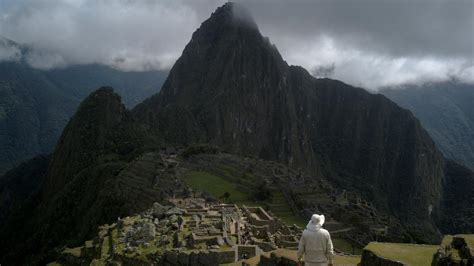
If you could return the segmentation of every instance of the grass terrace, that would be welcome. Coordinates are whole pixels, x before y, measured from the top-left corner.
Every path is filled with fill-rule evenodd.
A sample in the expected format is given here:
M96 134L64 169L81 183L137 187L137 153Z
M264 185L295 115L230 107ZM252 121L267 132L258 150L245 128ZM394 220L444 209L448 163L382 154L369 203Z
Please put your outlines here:
M183 181L193 189L201 191L206 191L212 195L217 198L221 197L226 192L230 193L229 201L237 204L241 205L245 204L251 206L256 204L249 200L249 195L242 191L238 190L237 185L229 181L222 177L214 175L208 172L200 171L189 171L185 176Z
M410 265L423 266L430 266L432 261L433 256L436 252L439 246L435 245L423 245L413 244L395 243L391 243L371 242L364 248L372 252L378 256L397 261Z

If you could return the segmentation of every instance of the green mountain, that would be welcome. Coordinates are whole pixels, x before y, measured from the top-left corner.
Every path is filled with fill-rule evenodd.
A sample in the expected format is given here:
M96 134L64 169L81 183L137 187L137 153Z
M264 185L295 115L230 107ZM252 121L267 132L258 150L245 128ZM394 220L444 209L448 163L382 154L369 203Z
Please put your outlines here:
M32 197L25 199L25 204L18 210L13 210L2 228L2 236L4 240L0 245L3 261L14 261L29 264L44 264L44 260L56 252L55 248L68 244L77 244L79 240L85 238L96 225L115 219L119 215L125 215L132 210L126 203L128 195L122 192L115 182L116 175L137 155L144 140L141 127L136 125L128 110L121 102L121 98L110 89L104 87L94 92L83 101L75 114L67 125L49 162L47 174L41 178L38 171L36 178L42 181Z
M0 175L22 162L39 154L51 153L64 127L83 99L94 90L101 86L113 86L124 99L126 106L132 107L154 93L158 92L166 76L166 72L158 71L136 72L124 72L100 65L84 65L72 66L62 69L56 69L45 71L33 69L21 59L14 62L0 62ZM3 44L15 47L21 47L10 41Z
M465 84L454 81L441 83L427 84L420 86L406 86L402 88L390 89L383 90L380 92L401 106L413 112L420 120L440 149L446 157L459 162L474 169L474 107L472 103L474 102L474 86L469 84Z
M474 231L473 225L461 222L471 218L470 212L460 212L452 216L452 211L474 205L474 198L469 197L459 200L451 193L469 195L474 180L471 170L447 163L428 134L412 114L381 95L375 95L335 80L314 78L301 67L287 65L274 45L262 35L248 13L236 4L228 3L218 9L196 31L171 71L160 92L129 111L111 88L102 88L89 95L82 103L62 134L37 193L25 200L21 211L12 212L0 230L0 260L17 264L43 264L52 260L64 246L75 247L92 237L98 225L112 222L119 217L142 211L154 201L161 201L175 191L184 189L179 179L183 174L175 171L177 161L164 160L159 153L165 147L186 147L185 157L201 152L202 148L193 148L195 143L214 146L243 160L263 160L277 162L299 171L294 177L301 180L303 173L307 173L307 184L319 183L318 188L331 187L353 191L374 205L377 210L388 215L388 221L399 221L394 227L401 229L388 234L422 242L438 242L441 237L440 229ZM269 193L277 192L280 200L287 184L294 183L293 179L281 179L281 183ZM310 206L304 193L303 183L298 189L301 208ZM263 180L280 176L281 167L255 180ZM342 208L339 216L349 224L358 222L346 216ZM213 166L213 161L205 161L195 172ZM231 182L244 184L244 175ZM450 218L455 219L449 227L442 223ZM191 178L202 178L209 175L200 173ZM327 180L331 185L326 187L318 180ZM277 203L286 209L288 204Z

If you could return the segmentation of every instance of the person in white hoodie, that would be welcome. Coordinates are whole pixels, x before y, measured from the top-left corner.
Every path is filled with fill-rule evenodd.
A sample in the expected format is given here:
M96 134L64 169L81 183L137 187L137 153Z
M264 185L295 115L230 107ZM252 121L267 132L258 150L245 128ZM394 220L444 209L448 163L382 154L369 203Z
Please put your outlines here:
M313 214L304 231L303 230L302 236L299 243L297 255L298 257L298 261L301 261L304 255L305 266L333 266L333 256L334 254L332 241L330 235L328 231L322 228L322 226L324 223L325 219L324 215Z

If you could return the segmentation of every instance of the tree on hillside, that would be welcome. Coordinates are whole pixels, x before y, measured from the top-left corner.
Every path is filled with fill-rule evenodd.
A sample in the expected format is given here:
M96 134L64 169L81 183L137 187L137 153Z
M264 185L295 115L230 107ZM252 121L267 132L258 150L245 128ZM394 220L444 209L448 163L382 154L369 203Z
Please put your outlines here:
M228 192L226 192L220 197L224 199L224 203L227 203L229 199L230 195L230 193Z
M271 192L266 183L267 182L260 182L256 187L254 190L253 195L254 199L258 201L263 201L272 199L271 198Z

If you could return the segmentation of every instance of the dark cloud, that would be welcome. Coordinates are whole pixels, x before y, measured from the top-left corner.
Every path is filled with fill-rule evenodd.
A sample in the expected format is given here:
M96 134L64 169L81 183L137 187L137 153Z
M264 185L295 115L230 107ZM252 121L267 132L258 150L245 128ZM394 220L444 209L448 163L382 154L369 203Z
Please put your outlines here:
M454 77L469 82L474 82L473 53L474 41L474 0L361 0L357 1L347 0L291 1L275 0L249 1L244 2L253 12L262 32L270 37L290 63L302 65L311 70L333 69L324 76L340 79L346 82L371 89L405 83L417 83L431 81L443 81ZM316 72L318 76L326 73Z
M278 32L284 32L287 38L305 39L309 36L318 36L329 35L349 45L396 56L418 56L433 53L440 56L472 56L474 24L473 0L328 0L302 1L290 2L280 0L245 1L246 5L252 9L260 26L271 35L278 36Z
M0 0L0 34L35 48L35 53L28 54L28 61L34 66L40 68L48 68L70 64L85 63L102 63L123 69L138 70L153 68L158 69L169 68L180 54L195 28L199 26L204 13L208 14L223 1L207 0L203 6L189 1L171 0L151 1L107 0Z
M474 5L472 0L301 0L288 1L280 0L242 0L242 4L248 7L263 34L269 37L277 46L286 60L291 64L302 65L318 76L328 76L371 89L406 83L447 80L454 77L465 81L474 82L473 52L474 42ZM153 68L169 68L179 56L192 33L224 0L140 0L0 0L0 34L35 47L37 52L28 55L28 62L37 68L50 68L69 64L99 62L123 69L137 70ZM0 51L0 57L10 58L11 51Z

